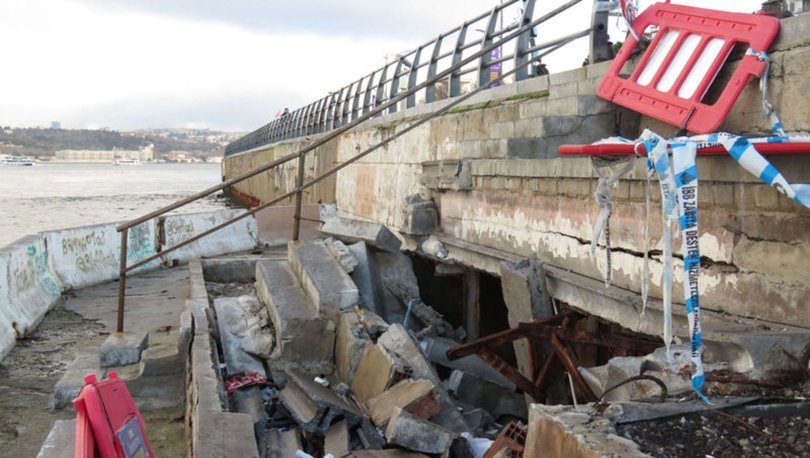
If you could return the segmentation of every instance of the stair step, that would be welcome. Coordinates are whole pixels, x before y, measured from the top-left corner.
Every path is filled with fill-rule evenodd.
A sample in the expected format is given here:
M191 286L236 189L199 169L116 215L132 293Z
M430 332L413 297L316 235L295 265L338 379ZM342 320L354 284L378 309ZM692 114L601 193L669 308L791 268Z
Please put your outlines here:
M270 358L309 372L327 373L331 372L335 335L335 324L321 317L314 306L310 302L287 262L279 261L261 261L257 263L256 278L257 295L268 309L269 315L273 323L276 335L276 347Z
M299 279L303 289L321 315L336 323L339 318L340 311L353 308L358 302L359 298L358 289L349 276L330 252L322 240L302 242L290 242L288 249L289 264Z

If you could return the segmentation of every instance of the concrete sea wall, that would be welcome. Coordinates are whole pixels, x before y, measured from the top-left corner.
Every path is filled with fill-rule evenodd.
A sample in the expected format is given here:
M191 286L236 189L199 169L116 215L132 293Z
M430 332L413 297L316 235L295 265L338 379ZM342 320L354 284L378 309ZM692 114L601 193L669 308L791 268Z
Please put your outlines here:
M25 237L0 250L0 361L10 351L16 340L30 334L65 291L82 288L112 280L118 277L120 254L120 235L115 229L115 222L46 232ZM142 224L131 229L128 235L128 261L129 265L160 252L159 248L174 244L224 221L245 210L220 211L168 216ZM163 263L170 265L196 258L254 249L258 243L256 219L251 215L231 227L141 267L135 273L157 268Z
M635 139L645 127L665 136L673 136L678 129L599 100L595 90L609 63L602 63L486 90L466 103L424 124L394 142L337 173L333 197L341 215L378 222L408 237L408 197L415 194L435 202L439 216L435 234L448 240L517 257L537 256L550 265L600 281L608 267L603 246L593 256L588 252L599 209L593 198L598 178L589 157L557 157L557 147L563 143L587 144L616 134ZM794 325L810 326L810 224L810 212L747 173L729 156L699 158L699 224L703 270L700 277L701 302L709 309ZM651 258L651 296L661 298L661 250L660 194L653 180L650 240L644 240L646 174L640 160L633 172L613 189L613 217L611 222L613 286L636 293L641 290L644 247L649 245ZM790 135L810 133L810 104L806 90L810 78L804 70L810 63L810 14L782 20L779 38L769 51L771 61L769 96ZM442 100L376 119L324 145L324 155L308 160L308 177L326 171L335 152L338 164L450 102ZM752 135L769 133L771 126L761 111L761 95L756 78L748 84L720 130ZM307 142L291 140L226 158L223 164L225 178L233 177L239 163L259 165L274 150L293 151ZM810 183L810 163L805 156L771 156L770 160L791 183ZM292 187L258 176L249 187L237 188L256 200L267 201ZM499 276L499 271L470 257L467 264ZM675 282L679 282L683 270L676 259ZM683 301L680 285L676 283L674 300ZM408 247L418 249L418 239Z

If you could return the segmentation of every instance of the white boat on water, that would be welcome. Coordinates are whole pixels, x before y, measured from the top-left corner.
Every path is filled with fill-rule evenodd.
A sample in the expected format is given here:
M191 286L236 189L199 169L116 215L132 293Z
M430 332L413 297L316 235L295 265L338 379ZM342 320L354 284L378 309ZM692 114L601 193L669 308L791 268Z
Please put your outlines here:
M114 165L133 166L142 165L142 163L137 159L124 158L115 159L114 164Z
M11 166L31 166L35 165L35 160L30 156L4 155L0 155L0 165Z

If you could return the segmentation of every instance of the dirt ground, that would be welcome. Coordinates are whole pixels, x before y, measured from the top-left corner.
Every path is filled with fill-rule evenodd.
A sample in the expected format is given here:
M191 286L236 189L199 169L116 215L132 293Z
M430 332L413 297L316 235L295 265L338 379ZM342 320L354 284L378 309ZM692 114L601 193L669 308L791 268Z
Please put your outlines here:
M59 419L70 419L76 415L70 407L59 411L50 408L53 386L60 378L78 350L99 346L105 338L104 326L96 321L85 319L80 315L66 310L61 301L47 315L29 339L19 342L0 364L0 457L35 457L54 422ZM147 424L147 435L158 456L185 456L183 421L183 407L166 411L144 412L144 417ZM64 456L72 456L71 450Z

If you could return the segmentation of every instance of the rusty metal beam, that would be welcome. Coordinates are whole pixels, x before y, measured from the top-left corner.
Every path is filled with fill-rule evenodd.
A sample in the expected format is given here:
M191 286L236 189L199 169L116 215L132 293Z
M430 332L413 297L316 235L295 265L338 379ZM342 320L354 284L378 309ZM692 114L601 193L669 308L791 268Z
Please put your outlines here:
M555 350L557 356L576 385L578 391L586 398L587 402L594 402L598 399L579 372L575 363L568 353L564 345L556 335L552 335L551 339L551 343Z
M484 346L479 349L478 354L482 359L510 380L514 382L522 391L530 396L536 401L540 402L543 398L542 393L534 384L516 369L492 351L489 347Z

